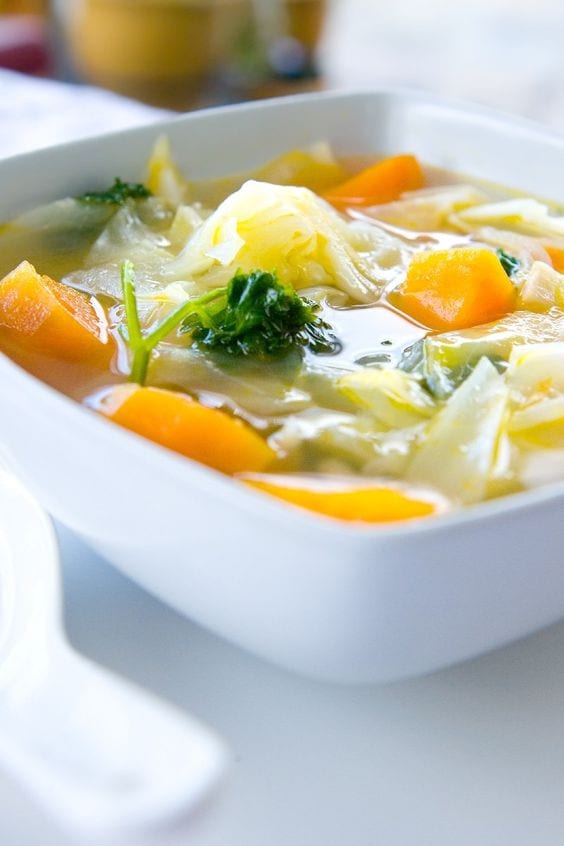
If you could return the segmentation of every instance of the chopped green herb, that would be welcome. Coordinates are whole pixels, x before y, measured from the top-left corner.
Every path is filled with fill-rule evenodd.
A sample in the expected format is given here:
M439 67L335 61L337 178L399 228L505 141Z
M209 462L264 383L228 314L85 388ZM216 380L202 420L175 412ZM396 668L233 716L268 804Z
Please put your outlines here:
M123 205L127 199L144 199L151 196L151 191L144 185L140 183L133 183L123 182L120 178L116 177L113 185L105 191L99 192L88 192L76 198L81 202L95 204Z
M519 269L521 265L520 260L500 248L495 251L502 265L502 266L508 276L512 278Z
M294 290L281 284L274 273L257 270L248 274L238 273L228 285L192 302L193 312L184 320L181 331L189 333L194 344L199 347L223 352L232 356L266 359L280 356L300 347L305 347L318 354L328 354L336 352L340 347L331 327L318 315L319 305L298 295Z

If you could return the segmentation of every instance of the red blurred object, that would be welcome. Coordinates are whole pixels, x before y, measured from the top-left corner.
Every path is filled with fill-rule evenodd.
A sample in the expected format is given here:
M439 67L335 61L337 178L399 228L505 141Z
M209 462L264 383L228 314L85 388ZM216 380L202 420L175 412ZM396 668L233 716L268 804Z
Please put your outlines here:
M51 70L51 63L47 31L44 21L38 16L29 15L24 16L0 15L0 67L33 75L48 75Z

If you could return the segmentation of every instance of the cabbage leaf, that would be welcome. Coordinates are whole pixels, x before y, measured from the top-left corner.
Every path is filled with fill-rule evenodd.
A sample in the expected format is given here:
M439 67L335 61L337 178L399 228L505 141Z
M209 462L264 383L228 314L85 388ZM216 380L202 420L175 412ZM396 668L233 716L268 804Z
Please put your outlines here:
M196 279L204 288L218 287L226 284L238 270L249 272L258 267L276 271L281 282L299 289L316 285L329 285L344 291L356 302L375 302L381 290L382 284L368 261L364 261L351 244L352 237L346 222L323 201L307 189L249 181L222 203L188 241L184 249L169 266L168 273L176 278Z
M487 358L482 358L468 378L457 389L428 425L407 469L407 478L415 482L432 485L454 499L466 504L480 501L487 495L488 485L496 463L498 444L506 414L509 392L504 379Z
M432 416L436 409L435 402L414 376L397 369L384 367L356 371L346 375L339 381L340 390L355 403L373 416L385 427L400 429L415 425Z

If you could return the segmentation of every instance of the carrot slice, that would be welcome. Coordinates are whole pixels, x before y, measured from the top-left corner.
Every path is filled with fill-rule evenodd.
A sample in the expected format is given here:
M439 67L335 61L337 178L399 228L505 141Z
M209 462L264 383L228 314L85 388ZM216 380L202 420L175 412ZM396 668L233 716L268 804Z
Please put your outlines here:
M399 488L345 480L337 482L333 480L325 481L302 477L274 475L258 476L244 474L240 478L248 485L299 507L340 520L373 523L397 521L429 516L443 509L439 500L405 492Z
M104 321L96 310L91 299L85 295L46 276L41 276L29 262L25 261L0 281L0 341L11 343L19 349L25 349L69 361L77 361L87 363L108 361L113 351L113 345L109 343Z
M353 177L327 191L324 196L329 202L338 207L354 206L363 207L390 202L396 199L404 192L421 188L424 184L424 174L418 161L413 155L403 154L379 161Z
M260 471L265 469L276 455L265 441L244 422L230 416L223 411L202 405L185 394L151 387L125 386L121 385L113 388L105 397L100 407L101 412L118 424L169 449L228 474L246 471Z
M555 270L561 273L564 273L564 247L558 247L547 244L543 244L544 248L548 254L551 260L553 266Z
M486 248L463 247L444 251L422 252L415 255L410 264L405 281L390 297L390 302L420 323L432 329L445 330L466 328L495 320L514 309L516 297L515 289L496 255Z

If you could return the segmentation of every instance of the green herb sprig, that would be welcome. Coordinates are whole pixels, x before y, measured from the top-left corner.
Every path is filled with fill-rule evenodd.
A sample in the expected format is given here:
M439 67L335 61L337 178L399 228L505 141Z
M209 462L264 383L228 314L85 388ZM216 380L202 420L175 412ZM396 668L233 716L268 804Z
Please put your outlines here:
M237 357L254 357L260 360L278 357L300 347L307 347L317 354L331 354L341 347L330 326L318 316L319 306L282 285L273 274L262 271L236 275L227 285L181 304L148 333L143 333L140 323L132 262L127 260L121 265L121 281L125 315L125 325L121 330L132 354L130 380L141 385L145 384L152 351L172 332L180 326L182 333L188 333L192 342L198 347L218 351Z
M308 348L316 354L328 354L336 352L340 347L331 326L318 315L319 305L298 295L294 290L280 283L274 273L257 270L247 274L238 273L225 288L218 289L213 297L204 303L201 299L194 303L197 307L183 322L181 331L189 333L192 340L199 348L220 351L228 355L238 357L252 357L263 360L281 356L296 348Z
M125 326L121 328L121 333L128 345L132 355L130 375L130 380L141 385L145 385L151 355L156 346L166 338L170 333L176 329L191 310L192 304L189 300L177 308L165 318L149 333L143 333L140 323L134 277L134 268L131 261L127 260L121 264L121 282L125 314Z
M123 205L129 199L145 199L152 196L152 192L144 185L140 183L132 183L124 182L118 177L116 177L113 185L104 191L98 192L87 192L77 197L77 200L84 203L93 204Z

